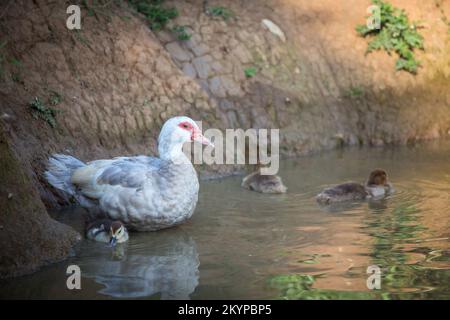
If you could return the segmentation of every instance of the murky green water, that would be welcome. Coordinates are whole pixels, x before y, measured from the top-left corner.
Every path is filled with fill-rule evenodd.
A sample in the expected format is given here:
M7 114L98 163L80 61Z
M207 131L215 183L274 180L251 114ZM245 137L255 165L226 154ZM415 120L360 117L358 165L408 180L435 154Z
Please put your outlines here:
M231 298L294 299L450 299L450 142L441 142L412 147L389 149L349 149L283 162L280 173L289 189L287 195L271 196L259 194L240 189L240 177L202 183L198 207L192 220L179 227L160 232L132 234L130 242L113 250L103 244L84 241L77 249L73 258L29 276L0 283L0 298L135 298L168 299L186 298L197 299ZM349 180L364 181L370 170L379 166L387 170L397 192L385 200L349 204L324 210L314 202L314 195L325 186ZM82 289L74 292L66 289L66 267L71 264L79 265L82 272ZM367 267L375 264L381 268L381 290L367 289ZM59 219L81 229L80 210L70 209L59 214Z

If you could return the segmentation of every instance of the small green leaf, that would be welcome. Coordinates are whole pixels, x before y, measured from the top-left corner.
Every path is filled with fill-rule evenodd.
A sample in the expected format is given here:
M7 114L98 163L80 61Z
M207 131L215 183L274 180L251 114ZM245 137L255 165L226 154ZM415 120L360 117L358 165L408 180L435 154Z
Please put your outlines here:
M227 20L235 15L234 14L230 9L222 6L214 6L216 7L212 7L208 8L206 12L210 15L216 17L220 17L225 20Z
M255 76L257 72L257 69L254 67L249 67L244 70L245 75L247 78L251 78Z
M173 27L171 31L176 36L178 40L183 41L189 40L191 37L191 36L187 31L185 26L184 26L177 25Z

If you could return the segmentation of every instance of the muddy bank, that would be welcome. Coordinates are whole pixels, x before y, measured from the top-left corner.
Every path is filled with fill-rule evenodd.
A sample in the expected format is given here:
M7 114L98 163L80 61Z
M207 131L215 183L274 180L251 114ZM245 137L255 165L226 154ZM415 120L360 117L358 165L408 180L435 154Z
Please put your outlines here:
M0 206L1 210L0 221L0 241L2 249L0 251L0 278L23 275L35 271L42 266L66 258L74 244L81 239L80 235L70 227L55 221L49 217L36 189L20 165L7 140L0 122L0 181Z

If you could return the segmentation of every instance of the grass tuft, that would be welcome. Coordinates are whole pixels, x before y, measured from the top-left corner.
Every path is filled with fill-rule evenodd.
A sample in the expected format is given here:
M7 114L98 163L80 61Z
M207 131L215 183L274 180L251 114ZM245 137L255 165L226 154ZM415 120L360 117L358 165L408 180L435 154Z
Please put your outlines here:
M177 17L178 15L178 11L175 7L167 8L162 6L163 0L129 0L129 2L137 11L145 16L148 22L151 29L156 31L164 29L169 21Z
M45 105L38 97L35 97L29 104L31 111L32 116L36 119L40 119L43 120L49 124L52 128L56 128L57 127L56 116L60 111L46 106Z
M206 12L207 14L212 16L215 17L219 17L223 19L223 20L227 20L234 16L234 13L229 9L225 7L221 6L215 6L207 9Z
M245 69L244 70L245 76L248 78L250 78L254 77L257 73L257 69L254 67L249 67Z

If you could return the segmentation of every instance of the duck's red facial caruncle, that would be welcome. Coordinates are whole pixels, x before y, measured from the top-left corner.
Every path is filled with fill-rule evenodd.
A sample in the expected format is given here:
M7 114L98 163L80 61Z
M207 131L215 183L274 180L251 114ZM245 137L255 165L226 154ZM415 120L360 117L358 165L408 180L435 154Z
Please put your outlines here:
M186 121L184 121L178 124L179 127L185 130L190 131L192 132L194 127L193 126L190 122Z
M189 131L191 135L191 141L196 141L202 144L207 145L214 147L214 146L210 140L204 136L203 135L200 129L196 126L195 126L188 121L184 121L178 124L178 126L184 130Z

